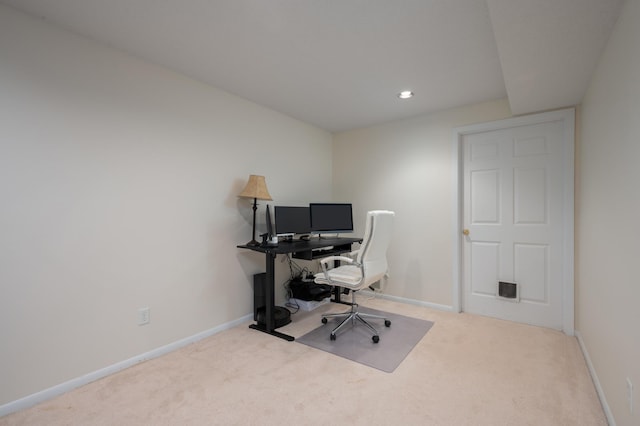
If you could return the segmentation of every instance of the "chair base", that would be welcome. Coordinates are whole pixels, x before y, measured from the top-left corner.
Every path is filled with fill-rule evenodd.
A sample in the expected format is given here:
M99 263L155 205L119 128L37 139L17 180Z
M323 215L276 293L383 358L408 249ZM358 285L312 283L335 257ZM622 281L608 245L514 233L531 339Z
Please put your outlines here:
M336 340L336 333L342 329L347 324L350 322L354 325L358 321L366 326L373 334L372 339L374 343L379 343L379 336L377 330L364 318L384 320L384 324L387 328L391 325L391 321L387 317L372 314L362 313L357 310L358 306L355 300L355 295L356 291L352 291L352 299L351 310L343 313L338 313L322 314L322 323L325 324L328 322L328 318L342 318L341 322L334 328L330 334L330 340Z

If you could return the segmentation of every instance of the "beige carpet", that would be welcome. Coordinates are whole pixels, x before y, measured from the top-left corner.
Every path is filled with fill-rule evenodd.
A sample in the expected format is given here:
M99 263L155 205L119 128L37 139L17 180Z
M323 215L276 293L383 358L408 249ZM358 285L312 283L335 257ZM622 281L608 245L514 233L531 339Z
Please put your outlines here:
M245 325L223 332L160 358L140 364L29 409L0 418L0 425L410 425L501 425L572 426L607 425L576 339L555 331L466 314L455 314L375 299L359 302L372 308L433 321L434 326L393 373L386 373L295 342L287 342L250 329ZM298 337L317 327L320 311L345 309L332 303L310 313L296 314L292 323L280 330Z

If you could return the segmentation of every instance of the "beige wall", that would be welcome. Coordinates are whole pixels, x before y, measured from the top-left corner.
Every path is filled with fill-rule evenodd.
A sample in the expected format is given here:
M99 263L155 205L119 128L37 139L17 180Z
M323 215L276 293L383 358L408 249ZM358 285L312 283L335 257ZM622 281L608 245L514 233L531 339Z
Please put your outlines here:
M304 202L331 197L331 137L329 133L46 24L0 5L0 406L17 399L247 315L252 309L251 274L264 270L264 257L234 247L251 239L251 212L248 201L237 197L250 173L265 175L274 203L289 201ZM137 308L151 307L151 324L137 326ZM264 219L257 230L264 232Z
M506 99L444 111L411 119L338 134L334 136L333 157L334 199L354 202L354 220L362 233L366 211L374 209L393 209L397 216L395 233L388 255L391 268L391 276L384 291L391 295L439 305L452 306L453 287L452 231L456 214L453 210L453 131L455 127L510 117L510 110Z
M628 0L625 4L583 102L581 121L581 139L578 155L580 165L577 189L577 301L577 328L582 337L613 415L618 426L640 425L640 308L640 281L638 277L640 198L640 45L640 0ZM626 397L626 377L630 377L635 387L634 414L630 415Z

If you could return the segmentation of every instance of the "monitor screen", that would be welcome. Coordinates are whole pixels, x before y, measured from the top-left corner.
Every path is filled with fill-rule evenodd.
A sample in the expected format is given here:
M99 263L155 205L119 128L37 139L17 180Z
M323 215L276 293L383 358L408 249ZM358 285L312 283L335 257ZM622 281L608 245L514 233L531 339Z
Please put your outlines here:
M326 233L353 232L352 205L347 203L312 203L309 205L311 222L311 228L312 232L319 233L325 232Z
M273 226L270 213L269 205L267 203L266 210L266 217L267 233L267 237L270 238L275 235L273 232Z
M311 231L309 207L276 206L275 207L275 230L278 235L299 234L309 234Z

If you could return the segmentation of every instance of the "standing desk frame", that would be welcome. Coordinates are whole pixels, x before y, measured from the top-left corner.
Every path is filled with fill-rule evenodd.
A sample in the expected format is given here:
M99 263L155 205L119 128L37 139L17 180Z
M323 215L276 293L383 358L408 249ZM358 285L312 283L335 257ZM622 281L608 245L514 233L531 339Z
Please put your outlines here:
M362 238L324 238L314 239L308 241L298 240L287 242L281 242L276 245L260 245L256 246L238 245L237 248L247 249L265 254L266 279L265 286L265 319L264 324L256 323L249 326L251 328L290 341L295 340L292 336L276 331L275 322L275 303L274 299L275 285L275 259L278 254L290 254L295 258L311 260L352 251L352 244L362 242ZM334 301L340 303L340 289L336 288Z

